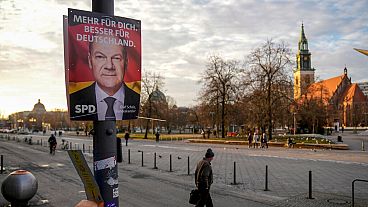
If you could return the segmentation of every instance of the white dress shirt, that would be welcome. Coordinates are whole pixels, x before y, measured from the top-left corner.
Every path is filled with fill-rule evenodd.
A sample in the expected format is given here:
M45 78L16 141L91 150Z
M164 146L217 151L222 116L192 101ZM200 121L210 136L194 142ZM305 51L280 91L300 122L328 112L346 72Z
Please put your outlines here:
M109 95L101 89L98 85L99 84L95 84L95 89L97 108L98 120L105 120L105 118L106 112L108 107L106 102L103 100L107 97L109 97ZM116 119L117 120L122 120L123 111L124 105L124 99L125 95L124 86L123 84L122 87L112 96L110 97L114 97L116 100L113 107Z

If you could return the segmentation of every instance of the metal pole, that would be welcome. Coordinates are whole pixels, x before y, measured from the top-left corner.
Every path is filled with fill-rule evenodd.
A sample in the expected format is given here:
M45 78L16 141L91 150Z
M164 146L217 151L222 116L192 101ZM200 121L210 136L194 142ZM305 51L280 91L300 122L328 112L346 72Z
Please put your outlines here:
M354 207L354 199L355 201L354 196L354 185L355 179L352 183L352 207Z
M154 169L157 169L156 160L156 151L154 154Z
M42 139L41 140L41 146L43 146Z
M170 153L170 172L172 172L172 155Z
M265 181L265 190L263 191L269 191L268 186L268 165L266 165Z
M188 171L188 175L190 175L190 159L188 155L187 159L188 163L187 161Z
M93 135L93 157L94 163L96 163L106 159L111 158L117 159L117 155L116 126L116 121L108 121L93 121L93 127L95 132ZM114 206L119 206L119 197L113 192L119 192L118 187L118 170L117 163L111 168L101 169L97 170L95 167L94 172L94 176L99 187L103 199L106 207L107 205ZM97 12L102 13L113 16L114 14L114 0L92 0L92 12ZM113 184L107 184L111 182L105 182L110 179L114 180Z
M233 176L234 179L233 184L236 185L236 162L234 162L234 178Z
M141 153L142 161L141 165L143 168L144 164L144 152L142 150Z
M362 140L361 146L361 150L364 151L365 151L364 140Z
M70 142L70 146L69 144L70 148L71 151L72 149L72 145L73 147L72 142Z
M118 137L116 141L117 147L117 161L118 163L122 163L123 159L122 150L121 139L119 138Z
M130 149L128 149L128 164L131 164L130 157Z
M83 153L85 153L85 144L83 142Z
M308 199L313 199L312 194L312 171L309 171L309 195Z
M0 174L3 174L3 155L1 155L1 157L0 164L1 162L0 170Z

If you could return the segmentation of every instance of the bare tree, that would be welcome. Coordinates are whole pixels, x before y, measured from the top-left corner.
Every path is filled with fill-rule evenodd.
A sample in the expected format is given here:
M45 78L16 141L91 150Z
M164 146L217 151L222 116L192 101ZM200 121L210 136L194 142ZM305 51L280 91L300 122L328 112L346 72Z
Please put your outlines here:
M141 102L142 106L140 107L142 108L141 112L144 116L149 117L151 118L153 114L154 108L154 100L152 97L153 92L157 89L162 88L164 85L164 78L159 74L146 71L143 76L142 79L142 85ZM145 137L143 138L147 139L147 137L149 126L149 121L151 120L146 120L146 126Z
M252 51L246 62L246 67L243 78L244 84L246 86L245 93L253 102L255 107L258 109L254 115L259 122L260 126L264 131L268 127L269 139L272 139L273 120L274 112L280 109L280 104L283 103L287 105L290 103L291 97L289 92L292 87L291 74L291 50L283 42L278 44L274 43L272 40L268 40L266 43Z
M240 72L239 62L234 60L224 60L222 57L215 55L209 57L206 69L202 77L201 81L203 84L200 100L202 105L206 105L213 108L216 112L216 118L220 112L221 114L221 120L222 138L226 137L225 136L225 124L227 112L227 105L235 101L236 97L236 93L238 90L238 81L237 77Z

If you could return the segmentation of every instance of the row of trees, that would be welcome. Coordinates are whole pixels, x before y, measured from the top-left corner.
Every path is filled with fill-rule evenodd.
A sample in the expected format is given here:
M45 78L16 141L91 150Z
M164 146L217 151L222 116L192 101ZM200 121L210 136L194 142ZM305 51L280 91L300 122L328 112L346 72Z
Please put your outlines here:
M292 50L283 42L277 43L272 40L268 40L262 45L254 50L242 61L223 58L219 55L213 55L209 57L204 71L201 76L200 82L203 86L198 99L198 105L190 108L178 108L172 98L167 96L165 100L157 98L164 85L163 77L154 73L146 73L142 81L142 91L141 112L142 116L167 120L160 124L168 129L181 129L190 126L194 129L203 130L210 128L221 132L221 137L225 137L227 129L232 125L241 126L244 133L256 130L260 133L267 132L272 140L272 133L275 128L294 127L294 122L299 127L314 133L322 133L324 126L334 122L336 118L341 120L340 111L341 106L332 106L328 104L329 100L321 98L306 97L302 102L294 103L293 96L292 68L295 64L292 60ZM366 106L352 106L352 110L347 118L352 120L357 126L366 117L358 115L368 110ZM149 120L145 120L146 134L149 127Z

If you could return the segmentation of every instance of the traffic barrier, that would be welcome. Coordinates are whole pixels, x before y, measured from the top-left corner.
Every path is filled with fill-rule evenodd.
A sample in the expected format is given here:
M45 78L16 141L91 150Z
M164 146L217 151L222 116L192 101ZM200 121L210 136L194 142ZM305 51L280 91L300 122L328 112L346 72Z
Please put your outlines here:
M172 155L170 153L170 172L172 172Z
M362 182L368 182L368 180L356 179L352 182L352 207L354 207L355 203L354 195L355 197L354 192L354 186L355 182L359 181Z

